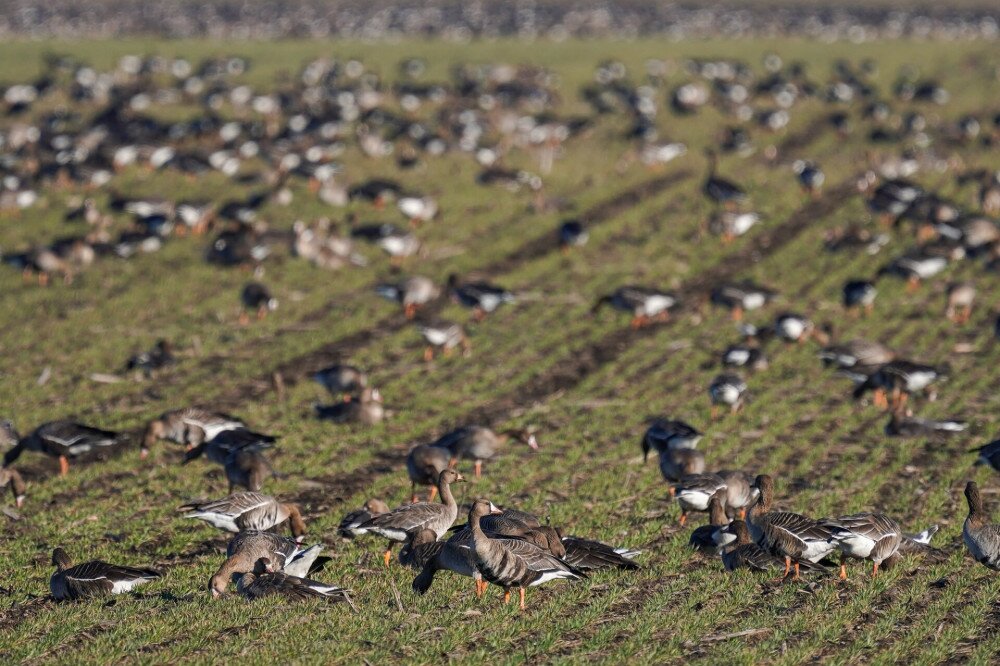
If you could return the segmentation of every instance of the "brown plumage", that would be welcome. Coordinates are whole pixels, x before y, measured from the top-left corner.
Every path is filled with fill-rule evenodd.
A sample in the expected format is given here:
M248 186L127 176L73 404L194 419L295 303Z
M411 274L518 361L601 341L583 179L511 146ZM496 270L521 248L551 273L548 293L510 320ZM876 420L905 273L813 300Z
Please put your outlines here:
M903 537L902 529L896 521L883 513L860 513L822 521L823 525L831 530L833 539L841 550L840 579L847 580L846 565L846 558L867 559L873 562L872 577L875 577L882 562L891 557L899 550Z
M15 505L18 509L22 507L26 497L26 486L19 472L12 468L0 468L0 489L6 487L10 487L15 501Z
M968 550L975 560L991 569L1000 571L1000 525L990 524L988 514L984 511L982 498L976 482L969 481L964 492L970 509L963 527L963 540Z
M189 407L166 412L149 422L144 433L140 453L141 458L146 458L152 446L159 440L167 440L184 445L189 450L213 438L220 432L246 426L240 419L226 414L196 407Z
M358 531L360 526L369 520L374 517L389 512L389 507L385 502L379 499L368 499L362 507L363 508L348 513L343 518L338 528L340 535L347 538L352 538L364 533L364 531Z
M481 478L483 461L491 459L498 453L503 445L512 439L527 445L533 450L538 450L538 443L533 433L527 429L509 429L497 433L489 428L481 426L466 426L455 430L444 435L435 442L434 446L443 447L450 451L453 461L460 459L470 459L474 461L475 478Z
M402 549L399 556L401 563L419 572L412 584L413 591L423 595L431 586L437 572L443 570L451 571L460 575L475 578L477 596L481 596L485 588L475 564L471 543L471 534L467 542L454 537L447 541L439 541L432 530L422 529L413 534L410 540Z
M233 493L236 487L242 487L249 491L256 492L262 490L263 482L269 477L274 476L274 471L266 457L262 452L250 449L238 449L228 454L225 464L225 471L229 486L229 494Z
M265 557L258 560L252 571L244 574L239 580L237 588L239 593L250 600L279 595L291 601L306 601L314 599L323 599L333 602L346 602L353 606L346 590L337 586L324 584L310 579L275 571L270 559Z
M253 571L256 562L263 557L271 558L277 569L285 573L297 576L306 576L314 570L314 566L322 549L322 545L316 545L303 549L296 540L273 533L256 530L248 530L236 534L230 541L227 547L227 559L209 581L209 590L215 599L224 594L232 578Z
M290 503L281 503L273 497L255 492L242 492L209 502L190 503L182 506L178 510L189 511L184 517L201 519L216 527L235 533L244 530L268 530L288 520L292 537L300 537L307 532L298 506Z
M406 463L408 475L411 481L411 502L417 502L416 485L431 486L428 501L433 502L437 493L437 483L441 472L448 468L451 455L448 450L440 447L428 445L419 445L410 450L407 456Z
M72 600L123 593L138 585L149 582L161 577L160 573L152 569L136 568L112 564L97 560L73 566L71 559L62 548L56 548L52 555L52 563L57 569L50 579L50 591L55 600Z

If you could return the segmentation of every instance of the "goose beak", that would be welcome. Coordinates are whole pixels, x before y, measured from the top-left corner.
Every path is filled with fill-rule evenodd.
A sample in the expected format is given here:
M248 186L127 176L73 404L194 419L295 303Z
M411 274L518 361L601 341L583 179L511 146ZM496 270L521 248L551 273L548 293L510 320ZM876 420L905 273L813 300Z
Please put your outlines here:
M502 510L497 507L491 502L490 505L490 513L495 515L502 514Z
M537 440L533 434L529 436L527 443L530 448L535 451L539 450L539 446Z
M212 590L211 588L211 594L213 599L219 599L222 595L222 593L217 590L213 588Z
M140 451L140 460L146 460L149 454L149 450L143 447Z
M455 481L458 482L465 482L466 480L464 476L459 473L457 473Z
M25 500L25 495L18 495L15 499L15 504L18 509L22 508Z

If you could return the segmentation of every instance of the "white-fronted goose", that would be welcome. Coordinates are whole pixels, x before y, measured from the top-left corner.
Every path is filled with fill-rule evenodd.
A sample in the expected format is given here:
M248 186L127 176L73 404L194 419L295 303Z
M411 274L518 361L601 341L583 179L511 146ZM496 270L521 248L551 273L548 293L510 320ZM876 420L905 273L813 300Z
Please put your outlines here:
M259 451L251 449L244 448L235 450L229 453L224 464L224 469L229 485L229 494L233 493L236 487L244 488L249 491L256 492L260 491L266 478L276 475L274 470L265 455Z
M947 292L947 298L946 317L953 322L957 324L966 324L971 316L972 308L976 295L976 289L973 283L967 282L962 282L949 285Z
M968 427L968 423L958 420L937 420L915 417L911 411L895 410L885 428L886 434L890 436L907 437L930 437L945 436L965 431Z
M841 580L847 580L846 558L867 559L873 562L872 578L877 575L879 566L898 551L903 538L902 530L896 521L882 513L860 513L822 521L824 526L831 529L833 539L841 551L840 576Z
M709 502L709 524L700 526L691 532L688 545L697 550L716 552L718 548L725 544L717 542L716 534L730 522L726 514L726 496L727 492L725 488L721 488L714 493ZM725 537L719 541L728 541Z
M722 241L727 244L750 231L760 220L759 213L748 211L740 212L733 210L717 210L709 217L708 228L710 232L721 237Z
M631 327L635 329L649 325L654 321L669 321L670 310L678 305L678 299L674 294L654 288L642 286L631 285L617 288L613 293L600 297L592 308L592 313L596 313L605 305L609 305L614 308L632 314Z
M777 293L772 290L762 287L751 282L739 282L741 283L724 284L713 289L710 299L713 304L729 309L733 320L741 321L745 311L752 311L760 308L776 298Z
M502 446L512 439L516 441L527 445L531 450L538 450L539 446L534 433L527 429L508 429L498 433L489 428L481 426L465 426L445 434L432 445L445 448L451 453L452 460L463 459L470 459L474 461L474 472L477 479L481 477L483 461L492 459L500 450Z
M440 297L440 289L431 279L421 276L413 276L401 282L392 284L384 283L376 286L377 293L387 299L398 303L403 306L405 317L409 319L413 319L419 308Z
M278 301L263 284L255 282L250 282L243 287L240 298L244 309L241 312L239 320L241 324L245 325L249 323L249 317L246 310L255 311L258 320L263 320L269 312L276 310L278 306Z
M155 441L164 439L185 445L188 450L212 439L222 431L245 427L242 420L224 413L207 410L196 407L189 407L166 412L149 422L144 434L140 451L140 457L145 459Z
M563 560L577 570L587 572L594 570L613 568L624 570L637 570L641 566L631 559L642 552L625 548L617 548L601 542L572 536L563 536L562 541L565 552Z
M769 365L769 361L763 351L758 346L747 344L730 345L723 353L721 358L722 366L730 368L746 368L753 371L759 371L766 370Z
M232 579L253 570L256 562L263 557L271 558L276 568L287 574L304 577L310 574L323 546L318 544L303 549L296 540L269 532L254 530L238 532L230 541L227 547L227 559L209 581L209 590L214 598L224 595Z
M55 600L72 600L124 593L139 585L161 578L160 572L146 568L136 568L112 564L98 560L87 562L74 566L67 553L61 548L55 548L52 555L52 563L57 569L50 579L50 591Z
M672 449L695 449L703 436L701 432L689 424L681 420L665 419L654 419L643 436L642 447L645 462L651 449L655 449L661 456L664 451Z
M797 160L793 162L792 167L803 190L814 198L819 197L825 178L824 173L816 163L804 160Z
M710 385L708 390L712 405L710 413L710 417L713 421L718 417L719 407L727 407L731 413L735 413L741 409L746 397L747 383L738 375L726 372L715 377Z
M155 371L173 364L175 360L171 343L167 340L162 339L157 341L152 349L140 352L130 357L125 364L125 370L134 372L147 379L151 377Z
M485 588L482 582L481 575L476 567L471 541L471 531L467 543L460 543L453 538L447 541L438 541L433 530L421 529L414 533L407 545L401 551L399 557L401 563L419 572L412 582L412 589L419 594L425 594L430 588L437 572L442 570L451 571L460 575L473 578L476 583L476 595L481 596Z
M190 512L183 517L200 519L218 528L235 533L244 530L255 530L266 531L288 520L292 536L298 538L307 532L298 506L290 503L282 503L270 496L255 492L240 492L214 501L182 505L179 510Z
M712 498L718 491L726 488L725 481L719 476L715 474L695 474L685 476L674 485L674 497L680 506L682 512L678 523L682 526L686 524L688 512L707 512Z
M772 511L771 506L773 495L773 479L767 475L758 475L755 484L760 493L756 503L752 506L746 517L746 521L752 535L757 535L757 542L773 555L784 558L785 566L784 577L788 576L794 563L794 580L798 580L801 562L817 562L836 548L832 529L820 522L799 514L788 512Z
M748 569L752 571L762 571L781 570L785 564L783 560L769 553L756 543L753 542L746 521L733 521L725 530L732 534L733 539L728 549L722 551L721 558L725 569L730 572L742 569ZM800 568L806 571L821 570L818 566L806 561L800 563Z
M505 590L505 603L509 600L511 590L516 587L520 596L520 608L524 610L525 588L561 578L570 579L581 579L587 575L530 542L510 537L493 538L487 535L480 525L480 519L490 513L492 504L489 500L478 499L469 511L469 522L473 538L475 561L484 581L498 585Z
M709 150L705 152L709 163L709 170L702 188L703 193L716 204L722 204L728 209L732 209L737 204L746 200L747 196L743 189L731 181L718 177L716 173L718 159L714 151Z
M827 367L832 365L852 373L860 373L866 376L874 371L879 367L895 359L895 352L880 343L859 339L854 339L842 344L828 346L821 350L819 357Z
M258 560L252 571L244 574L240 578L237 585L238 592L247 599L254 600L270 596L281 596L292 601L305 601L313 599L323 599L333 602L346 602L353 606L346 590L335 585L326 584L313 580L275 571L269 558L263 557Z
M417 502L416 485L431 486L428 502L433 502L437 491L437 485L441 472L448 468L451 458L451 454L447 449L436 446L426 445L418 445L408 452L406 463L407 470L411 483L411 502Z
M360 530L360 526L374 517L389 512L389 507L385 502L379 499L368 499L360 509L352 511L345 515L338 527L338 531L341 536L348 538L353 538L367 532L364 530Z
M565 255L573 247L582 247L589 241L589 234L583 224L578 220L568 220L560 225L558 232L559 245L561 250Z
M746 514L746 510L755 502L759 493L754 484L754 480L747 474L740 470L724 470L717 473L725 483L727 488L725 507L737 512L738 519L743 520Z
M882 408L899 409L904 406L910 394L925 391L935 382L947 373L942 369L905 360L895 360L881 366L854 390L853 397L858 400L869 390L875 391L875 404Z
M26 497L26 486L19 472L12 468L0 468L0 490L9 486L14 497L16 507L21 509Z
M460 304L473 309L475 318L480 321L488 314L493 312L503 304L508 303L513 303L515 299L514 294L504 288L482 281L461 283L457 275L453 274L448 277L448 287L453 299Z
M439 476L438 487L442 503L438 504L427 502L412 503L395 508L387 513L376 516L358 526L357 532L375 534L390 540L384 555L384 565L388 566L391 556L391 550L394 542L403 543L408 539L408 535L419 529L429 529L441 538L455 522L459 511L450 487L452 483L465 481L464 477L453 469L446 469Z
M842 291L842 300L844 308L854 317L862 312L866 314L871 314L874 308L874 304L877 296L877 290L875 286L871 281L865 280L850 280L844 284Z
M210 439L189 449L186 453L184 459L185 464L204 455L212 462L221 465L225 465L233 453L239 451L250 451L258 453L272 447L277 440L277 437L256 432L243 427L239 427L231 429L223 430Z
M880 269L878 273L879 276L888 275L899 277L907 280L907 288L911 291L917 289L922 281L932 277L945 270L948 264L948 257L938 254L933 254L926 251L919 251L896 258Z
M123 434L84 425L71 420L59 420L46 423L38 427L29 435L21 438L11 422L7 421L0 423L0 444L14 447L5 453L3 466L7 467L18 459L23 451L36 451L58 458L60 465L60 474L64 476L69 472L69 459L101 449L108 450L124 441Z
M353 396L359 393L368 386L368 378L366 373L354 366L337 364L318 370L312 377L315 381L324 387L328 392L337 397L343 396L344 401L350 401Z
M813 322L803 315L787 312L779 314L775 321L774 330L778 337L786 341L801 343L811 338L824 345L829 343L826 333L817 328Z
M428 362L433 360L435 353L435 348L443 349L443 355L448 356L456 348L461 346L465 355L469 355L471 348L467 335L460 325L452 322L435 322L420 324L419 331L428 345L424 351L424 360Z
M384 420L385 412L382 396L378 390L371 387L365 387L360 393L355 400L327 405L315 405L314 407L317 417L322 420L328 420L337 423L361 423L367 425L374 425Z
M982 498L976 482L970 481L966 484L965 493L969 508L969 512L963 527L963 540L968 550L974 559L990 569L1000 571L1000 525L988 524L989 517L984 511Z

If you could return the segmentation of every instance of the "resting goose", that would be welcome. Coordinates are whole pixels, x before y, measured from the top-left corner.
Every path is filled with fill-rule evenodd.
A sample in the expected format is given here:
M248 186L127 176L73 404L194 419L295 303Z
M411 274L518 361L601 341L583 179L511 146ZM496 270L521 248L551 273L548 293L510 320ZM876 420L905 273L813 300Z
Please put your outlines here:
M513 293L501 287L482 281L461 283L456 274L450 274L447 284L453 299L459 304L473 309L476 320L482 320L486 314L492 313L504 303L513 303L515 299Z
M213 438L223 431L246 427L242 420L221 412L217 412L196 407L189 407L166 412L149 422L144 434L140 451L140 458L145 459L154 443L159 440L166 440L186 445L187 451Z
M428 502L433 502L437 492L437 485L441 472L448 468L451 458L451 454L447 449L436 446L426 445L418 445L408 452L406 463L407 470L411 483L411 502L417 502L416 485L431 486Z
M57 569L50 579L50 591L55 600L76 600L126 592L137 586L160 578L161 574L153 569L137 568L112 564L98 560L87 562L74 566L67 553L61 548L55 548L52 555L52 563Z
M683 527L686 523L688 513L693 511L702 512L707 512L712 498L718 491L726 489L725 481L719 476L715 474L695 474L685 476L674 485L674 497L680 506L682 512L678 523Z
M244 530L269 530L287 520L293 537L297 539L307 532L298 506L290 503L281 503L273 497L255 492L241 492L213 501L201 503L192 503L181 506L178 510L189 511L184 517L200 519L218 528L235 533Z
M773 494L773 479L767 475L758 475L755 484L760 493L757 501L751 508L747 515L746 521L752 535L756 535L758 543L766 550L776 556L784 558L785 566L784 577L788 576L794 563L794 575L792 580L798 580L801 562L817 562L836 548L832 528L820 522L799 514L789 512L771 511L771 505Z
M134 371L148 379L157 370L173 364L175 360L171 343L162 339L156 342L152 349L138 353L129 358L125 366L126 371Z
M321 583L317 581L276 571L269 558L263 557L256 562L253 570L240 577L237 586L238 592L249 600L253 600L270 596L281 596L292 601L305 601L313 599L323 599L333 602L346 602L353 606L346 590L337 586Z
M566 554L561 559L577 570L587 572L595 570L613 568L624 570L636 570L641 567L632 558L642 552L625 548L616 548L598 541L569 536L563 536L562 543Z
M984 511L982 498L976 482L969 481L965 489L965 494L969 508L969 512L963 527L963 540L968 550L974 559L990 569L1000 571L1000 525L988 523L989 516Z
M428 362L433 360L436 348L441 348L446 357L456 348L461 346L465 355L469 355L471 348L468 338L460 324L449 322L435 322L420 325L419 329L428 346L424 349L424 360Z
M516 587L519 592L521 610L525 609L525 588L560 578L575 580L586 577L585 573L575 569L562 560L531 543L520 539L507 537L495 538L489 537L480 525L480 519L490 513L492 504L489 500L478 499L469 511L469 522L473 538L473 551L477 568L486 582L496 584L505 590L505 602L509 601L510 591Z
M238 532L230 541L227 547L227 558L210 580L208 588L214 599L224 595L234 577L252 571L256 562L263 557L271 558L277 568L287 574L304 577L311 573L323 547L319 544L304 548L296 540L269 532L254 530Z
M272 447L277 440L275 436L268 435L256 432L243 427L239 427L231 429L223 430L210 439L204 441L198 445L191 448L186 452L184 459L184 465L204 455L212 462L222 465L226 465L232 454L238 451L252 451L257 453Z
M470 459L474 461L474 470L475 478L481 478L483 462L491 459L498 454L502 446L511 440L525 444L532 450L537 451L539 447L535 434L526 428L504 430L498 433L484 426L465 426L445 434L436 441L433 446L444 448L450 452L453 463L459 459Z
M313 374L312 378L334 396L343 396L345 402L351 400L353 395L357 394L368 386L368 378L366 373L354 366L337 364L322 369Z
M471 542L460 543L453 538L448 541L439 541L432 530L422 529L414 533L408 543L401 551L399 557L401 563L419 572L412 582L412 589L418 594L424 594L431 588L436 572L444 570L475 579L477 596L481 596L485 589L480 573L476 567Z
M854 373L861 373L866 376L881 366L895 359L895 352L880 343L859 339L854 339L842 344L827 346L820 352L819 357L826 366L835 366L840 369Z
M872 578L877 575L879 566L898 551L903 538L902 530L896 521L882 513L860 513L822 521L823 525L831 530L833 539L841 551L840 573L841 580L847 580L846 558L867 559L873 562Z
M314 407L317 417L322 420L328 420L338 423L360 423L368 425L374 425L381 422L384 418L385 414L382 397L378 389L367 387L362 390L356 400L325 405L315 405Z
M19 472L12 468L0 468L0 489L9 486L14 497L16 507L21 508L26 498L26 486Z
M692 531L689 540L689 546L697 550L714 552L723 544L717 543L715 535L730 522L726 514L726 488L720 488L711 496L708 507L709 517L709 524L701 526Z
M98 450L108 450L124 441L124 435L81 424L71 420L57 420L40 425L29 436L21 437L10 421L0 422L0 444L14 447L5 452L3 466L7 467L18 459L24 450L37 451L58 458L60 465L60 475L65 476L69 470L69 459Z
M363 508L348 513L344 517L338 527L338 531L341 536L348 538L352 538L365 533L365 530L360 530L360 526L374 517L388 512L389 508L384 501L377 499L368 499L362 507Z
M605 305L609 305L616 309L631 313L633 317L631 324L631 328L640 328L648 325L655 321L669 321L670 310L678 305L677 297L670 293L654 288L633 285L618 288L613 293L601 297L592 308L592 313L596 313Z
M440 297L440 289L431 279L421 276L413 276L399 283L392 284L388 283L383 283L376 286L377 293L387 299L398 303L403 306L406 319L413 319L419 308Z
M389 565L393 542L404 543L409 538L409 534L420 529L428 529L434 532L437 538L441 538L455 522L459 511L451 490L452 483L465 481L464 477L453 469L446 469L439 474L438 487L442 503L419 502L404 505L370 519L357 527L357 532L375 534L390 540L384 554L385 566Z
M890 436L909 437L933 437L939 435L947 435L965 431L969 427L967 422L956 420L936 420L914 417L911 411L895 410L885 428L886 434Z

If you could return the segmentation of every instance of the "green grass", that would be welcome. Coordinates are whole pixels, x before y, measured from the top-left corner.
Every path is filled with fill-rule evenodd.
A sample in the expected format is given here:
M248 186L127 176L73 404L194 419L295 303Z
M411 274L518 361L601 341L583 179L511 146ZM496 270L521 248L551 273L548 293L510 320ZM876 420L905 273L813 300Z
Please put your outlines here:
M204 239L172 239L162 252L128 261L102 260L72 284L38 288L8 269L0 271L0 405L22 430L70 414L98 426L135 430L161 411L189 404L220 404L282 440L273 462L285 475L266 490L303 503L310 532L334 560L318 577L350 587L359 609L209 598L206 581L222 561L227 537L208 526L179 518L175 507L192 498L224 495L221 471L202 463L181 467L178 448L164 443L145 464L134 452L57 477L54 462L27 453L19 463L31 485L21 520L5 520L0 555L0 655L6 663L219 660L331 662L550 661L757 663L995 662L1000 582L965 556L960 543L964 480L976 477L995 498L991 471L972 471L966 449L996 435L998 407L991 306L1000 299L1000 286L972 264L957 265L913 295L896 282L882 281L875 316L850 320L839 309L839 286L850 277L869 275L912 241L900 231L880 256L822 253L823 232L850 223L873 223L854 193L785 233L774 230L813 205L798 189L788 164L796 157L815 158L826 170L828 190L857 177L866 148L859 108L851 107L859 131L843 141L823 132L772 164L761 155L723 159L722 172L745 183L764 222L730 246L698 231L711 210L699 192L705 165L700 152L729 120L714 110L686 118L661 113L662 135L688 143L690 153L656 174L636 164L617 172L626 124L620 116L601 119L589 137L569 142L546 183L546 195L573 202L568 213L532 213L526 197L475 186L468 157L449 156L409 173L349 150L343 161L353 182L382 175L440 196L443 217L418 231L429 252L405 268L443 281L448 272L503 267L487 276L526 295L480 324L468 322L474 354L422 364L420 336L370 287L391 274L386 258L366 249L370 266L326 274L282 253L266 264L264 279L283 302L274 316L245 328L236 325L239 289L249 276L203 263ZM639 573L598 573L585 582L529 590L527 613L502 606L495 590L478 602L468 580L442 575L424 598L410 592L411 573L396 565L383 572L378 540L343 541L335 533L341 516L374 495L399 504L410 492L401 459L407 448L481 414L500 427L535 424L543 448L535 455L518 446L486 465L484 479L458 488L460 502L479 496L538 512L566 531L644 550ZM947 108L922 108L935 128L982 109L984 91L997 89L990 44L897 42L823 45L789 39L780 41L484 43L462 48L435 42L400 43L12 42L0 46L0 82L32 77L44 52L69 53L104 69L126 53L252 56L246 81L262 91L314 56L359 57L391 79L402 56L423 55L435 80L462 62L531 62L550 67L560 79L561 113L584 113L577 91L600 59L619 57L638 79L645 58L739 57L756 67L767 51L804 62L813 81L827 82L834 59L877 59L879 90L887 97L900 65L914 62L923 75L942 77L954 100ZM776 473L780 505L817 515L884 509L914 531L940 523L936 543L953 554L941 564L910 558L872 583L858 569L848 584L824 577L776 587L752 576L727 576L717 561L691 554L654 462L642 466L638 445L648 415L683 417L704 430L709 465ZM701 304L694 290L722 274L779 287L786 301L749 318L763 324L785 307L833 324L837 338L876 338L915 358L953 366L936 402L917 404L926 416L961 416L974 423L971 432L941 444L885 437L883 416L849 399L850 385L819 367L813 346L769 346L770 368L749 378L752 401L739 416L709 423L707 386L717 371L717 354L738 336L725 314ZM161 567L165 579L110 602L56 604L46 601L50 551L59 544L76 556ZM310 405L325 398L304 372L340 358L368 367L394 415L376 428L334 426L310 419ZM639 333L627 333L627 316L587 313L595 297L629 281L678 289L687 305L672 324ZM527 241L550 235L563 216L582 215L655 178L677 175L678 181L594 221L590 244L564 257L557 252L518 262L516 253ZM0 212L0 247L12 251L68 233L62 218L67 201L80 192L45 191L41 205L15 217ZM214 175L192 184L178 176L127 171L115 178L117 192L232 198L250 191ZM94 383L90 374L118 371L128 354L168 336L184 351L180 364L151 382ZM980 294L970 325L959 330L943 319L945 283L975 278ZM344 217L314 201L303 183L293 183L295 202L263 213L279 229L323 214ZM829 109L816 100L794 108L792 125L784 134L754 134L760 146L781 145ZM937 149L973 165L1000 167L995 151L941 144ZM969 206L972 193L931 172L917 178ZM344 358L338 342L365 330L373 331ZM395 214L352 205L362 218L396 221ZM283 400L268 386L274 370L286 370ZM466 323L468 314L449 304L441 314ZM520 154L513 163L533 168L532 157ZM47 366L52 378L40 387L35 380ZM955 353L956 342L971 344L972 353ZM669 85L686 80L678 66Z

